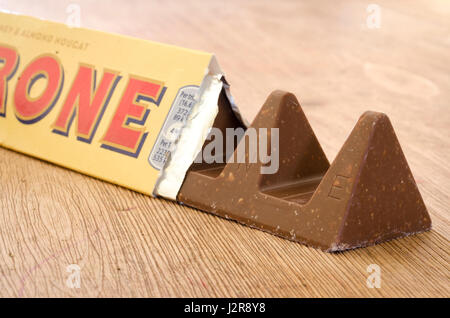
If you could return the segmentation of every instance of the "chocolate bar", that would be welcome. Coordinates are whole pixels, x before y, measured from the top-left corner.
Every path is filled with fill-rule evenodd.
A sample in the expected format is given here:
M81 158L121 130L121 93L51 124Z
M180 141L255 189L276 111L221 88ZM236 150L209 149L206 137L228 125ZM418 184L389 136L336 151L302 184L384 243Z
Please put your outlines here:
M251 126L247 127L234 103L224 76L213 54L79 28L70 28L64 25L21 15L0 13L0 56L3 66L0 70L0 131L0 145L149 195L162 196L277 235L328 251L336 251L360 247L430 229L431 221L389 120L385 114L368 112L363 115L331 166L328 161L298 102L292 94L279 91L272 93ZM227 133L229 129L242 132L242 136L233 135L231 151L220 149L212 138L213 132ZM256 157L247 139L271 151ZM47 41L36 41L28 36L32 32L43 34ZM199 156L200 160L194 160L198 151L202 154L208 150L214 159ZM75 47L67 45L68 41L87 44ZM121 50L110 55L111 49L119 46ZM256 130L269 133L259 135Z
M385 114L368 111L362 115L331 166L294 94L276 90L267 99L250 128L279 128L279 170L273 174L261 174L261 168L266 164L259 160L254 163L230 162L230 158L224 158L225 163L193 163L190 167L177 197L179 202L204 211L328 252L334 252L368 246L389 240L429 230L431 226L431 220L389 119ZM222 93L219 99L219 112L213 126L223 131L230 127L247 129L243 123L234 115ZM239 143L245 142L247 132ZM269 145L270 149L274 150L274 145ZM250 151L246 149L246 159Z

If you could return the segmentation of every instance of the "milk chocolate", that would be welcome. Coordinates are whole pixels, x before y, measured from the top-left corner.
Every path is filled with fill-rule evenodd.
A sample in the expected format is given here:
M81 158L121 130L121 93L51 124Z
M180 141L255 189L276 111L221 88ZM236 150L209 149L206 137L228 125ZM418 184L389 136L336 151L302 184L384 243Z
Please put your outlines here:
M258 229L329 252L341 251L371 245L431 229L431 220L389 119L385 114L368 111L362 115L331 166L294 94L276 90L268 98L250 127L259 128L279 128L279 170L274 174L261 174L262 162L250 163L195 163L190 167L177 198L179 202ZM226 98L221 95L219 110L214 126L223 130L228 127L246 127L233 113Z

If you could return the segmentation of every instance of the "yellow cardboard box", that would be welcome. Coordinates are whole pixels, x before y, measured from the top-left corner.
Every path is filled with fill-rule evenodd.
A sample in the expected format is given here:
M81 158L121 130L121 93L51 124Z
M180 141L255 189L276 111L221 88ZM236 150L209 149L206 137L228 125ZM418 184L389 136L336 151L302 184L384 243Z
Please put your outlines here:
M13 149L146 194L159 194L174 199L188 168L204 141L204 131L210 127L217 112L217 97L223 85L221 72L212 54L132 38L79 28L71 28L66 25L18 15L0 13L0 146ZM175 150L180 133L190 133L195 139L188 150L183 149L183 153L187 153L177 169L176 182L171 184L164 194L154 190L169 153ZM203 112L206 119L184 128L194 112Z

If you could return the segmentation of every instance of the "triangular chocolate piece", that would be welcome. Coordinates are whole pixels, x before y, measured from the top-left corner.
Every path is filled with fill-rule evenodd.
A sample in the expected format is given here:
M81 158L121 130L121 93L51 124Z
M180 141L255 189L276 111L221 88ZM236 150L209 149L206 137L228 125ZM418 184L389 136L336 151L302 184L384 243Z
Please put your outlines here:
M424 231L431 228L431 221L424 203L389 119L385 114L370 112L366 112L361 118L357 127L352 134L359 135L358 129L366 129L370 131L370 135L364 147L363 159L359 165L357 175L352 185L352 191L346 209L346 214L334 249L342 249L348 247L354 247L365 246L407 235ZM349 163L353 160L349 150L355 146L346 143L337 159Z
M276 187L283 184L295 182L299 180L318 177L322 177L329 167L329 163L297 99L292 93L276 90L270 94L263 106L250 127L258 131L262 128L278 128L279 132L279 140L278 145L271 145L268 147L274 147L279 146L279 168L277 172L272 174L262 174L258 183L262 190Z

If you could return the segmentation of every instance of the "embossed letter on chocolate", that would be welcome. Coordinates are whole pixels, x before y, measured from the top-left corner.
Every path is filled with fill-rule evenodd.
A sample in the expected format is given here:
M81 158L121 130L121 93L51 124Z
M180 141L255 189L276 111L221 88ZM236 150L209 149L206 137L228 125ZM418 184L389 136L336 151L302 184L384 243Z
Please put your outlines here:
M367 246L431 229L431 221L418 189L388 117L383 113L367 112L362 115L331 166L327 159L294 95L276 90L270 95L251 126L255 128L279 128L280 166L277 173L263 175L260 170L262 163L192 164L178 195L178 201L188 205L271 233L279 236L330 252L339 251ZM219 113L214 126L223 129L240 125L222 97Z

